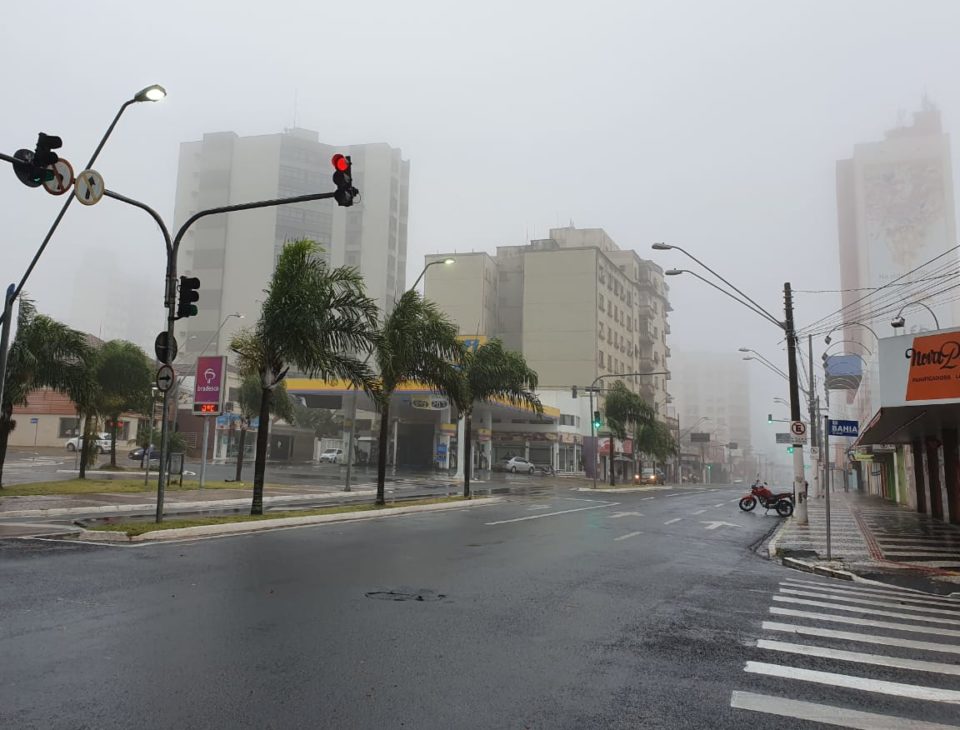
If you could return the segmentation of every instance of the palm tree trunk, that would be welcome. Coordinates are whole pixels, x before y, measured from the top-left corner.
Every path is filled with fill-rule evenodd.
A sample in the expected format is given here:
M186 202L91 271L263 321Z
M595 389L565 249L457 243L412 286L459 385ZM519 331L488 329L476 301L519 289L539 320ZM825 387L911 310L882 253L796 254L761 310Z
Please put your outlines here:
M82 431L81 446L81 455L78 479L86 479L86 468L90 452L90 433L91 420L89 414L84 414L84 423Z
M387 445L389 430L389 394L384 393L384 402L381 408L381 413L377 473L377 492L375 504L380 505L385 505L385 484Z
M263 496L265 473L265 466L269 436L270 401L273 393L271 389L263 389L261 399L258 431L257 435L253 495L251 510L251 515L263 515Z
M464 439L465 437L464 450L464 490L463 495L464 499L471 499L470 486L470 476L472 461L472 417L469 413L465 416Z
M609 468L610 486L615 486L615 476L614 472L615 464L613 453L613 439L611 436L610 453L608 457L609 464Z
M5 462L9 435L12 430L13 425L12 420L12 405L8 408L4 407L0 412L0 488L2 488L3 467Z
M112 421L113 425L111 429L111 445L110 462L111 468L117 468L116 457L116 445L117 425L119 418L119 414L116 415L112 417Z
M247 431L246 424L241 426L239 438L239 445L237 457L235 481L240 483L242 476L242 472L244 456L245 443L245 439Z

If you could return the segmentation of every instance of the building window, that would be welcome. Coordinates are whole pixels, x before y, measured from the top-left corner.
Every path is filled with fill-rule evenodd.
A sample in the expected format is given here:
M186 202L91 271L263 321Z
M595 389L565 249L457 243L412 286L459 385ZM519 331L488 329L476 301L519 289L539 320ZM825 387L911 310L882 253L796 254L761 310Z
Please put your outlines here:
M569 414L561 414L560 419L560 425L565 426L579 426L579 417Z
M600 368L604 368L604 355L602 351L598 351L598 364Z
M598 323L599 335L599 339L603 340L604 336L604 325L602 321Z
M601 294L599 294L599 308L602 312L605 306L604 297L601 292Z
M59 438L71 438L79 435L79 418L65 418L61 417L59 420Z

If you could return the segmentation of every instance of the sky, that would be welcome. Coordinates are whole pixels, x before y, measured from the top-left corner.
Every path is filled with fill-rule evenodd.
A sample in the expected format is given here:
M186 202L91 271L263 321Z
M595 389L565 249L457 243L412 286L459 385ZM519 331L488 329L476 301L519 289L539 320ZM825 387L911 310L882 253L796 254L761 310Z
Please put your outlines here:
M170 94L163 102L130 106L96 164L109 188L151 204L168 221L172 218L179 143L226 129L242 135L275 133L295 125L316 130L331 145L384 141L401 148L411 167L408 281L416 278L427 252L483 250L543 237L557 225L604 228L618 243L668 267L689 264L677 252L652 252L649 244L662 240L688 249L767 307L778 312L785 280L802 290L839 287L834 162L851 154L855 143L878 140L927 95L942 111L945 130L956 140L960 129L959 45L960 4L951 0L875 0L592 2L500 0L469 4L417 0L327 3L280 0L257 4L204 0L139 3L11 0L3 5L8 34L0 48L5 106L0 118L0 144L6 153L33 146L38 130L63 137L62 155L80 169L123 100L150 83L162 83ZM163 241L144 213L109 199L89 208L72 205L26 287L42 311L95 334L120 330L146 347L162 327ZM694 279L671 278L671 348L720 352L750 346L782 364L780 331ZM7 281L19 280L63 200L22 186L11 172L0 173L0 267ZM756 430L764 428L773 395L783 395L783 381L757 366L751 389ZM839 306L832 294L797 297L797 324L812 321Z

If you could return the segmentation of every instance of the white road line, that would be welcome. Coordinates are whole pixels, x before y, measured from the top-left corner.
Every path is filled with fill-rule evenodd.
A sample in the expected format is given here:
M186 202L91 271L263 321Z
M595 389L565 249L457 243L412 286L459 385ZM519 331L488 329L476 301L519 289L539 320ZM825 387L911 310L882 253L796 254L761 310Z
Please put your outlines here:
M903 730L908 727L912 730L958 730L958 727L892 716L866 712L833 706L741 691L734 691L731 696L730 706L734 708L759 712L785 717L811 721L817 723L861 730Z
M698 515L702 514L707 511L706 509L702 509L691 513L694 515Z
M740 497L737 497L729 501L729 502L734 503L738 503L742 498Z
M934 605L960 605L960 601L946 596L941 596L905 589L901 590L881 589L866 587L861 584L840 587L819 582L794 579L789 579L780 582L780 585L803 586L815 586L822 590L838 593L848 593L881 596L892 596L915 602L922 602Z
M922 700L955 703L960 703L960 691L915 685L860 677L838 673L818 671L763 662L747 661L744 671L752 673L829 685L833 687L841 687L895 696Z
M829 614L782 608L772 605L769 609L770 614L826 621L864 627L866 626L942 636L960 637L960 631L942 628L938 626L932 627L882 621L877 621L855 617L837 616Z
M725 503L719 503L712 506L715 508L719 508L725 505L723 504Z
M614 538L615 541L620 541L643 534L639 531L634 531L636 532L631 532Z
M761 639L757 641L757 648L794 654L824 658L911 670L944 674L960 675L960 665L909 659L842 650L830 649L830 648Z
M879 544L884 553L905 554L911 553L928 554L936 554L940 553L953 554L960 557L960 549L953 547L941 547L937 546L929 547L915 546L911 544L902 546L898 545L889 545Z
M689 496L688 494L684 493L672 493L664 496L669 497L674 497Z
M667 525L668 525L681 521L682 518L674 518L672 519L667 521L662 524Z
M862 634L855 632L850 632L769 621L764 621L761 626L762 630L777 631L804 636L837 639L856 642L947 653L960 654L960 645L920 641L872 634Z
M627 516L643 517L643 514L635 511L626 511L624 512L619 512L608 515L608 518L619 518Z
M485 525L489 526L505 524L531 520L583 511L619 505L621 503L611 502L613 503L600 504L579 508L559 511L550 513L544 513L516 518L485 523Z
M537 510L549 509L551 505L535 505L533 506L528 507L529 512L530 511Z
M646 501L656 499L656 497L652 496L648 497L645 497L640 500L642 501Z
M923 606L912 606L894 602L874 600L870 598L837 595L781 587L780 593L810 598L842 601L870 606L874 606L903 609L907 610L952 616L960 616L960 612L954 609Z
M960 620L943 618L932 616L924 616L857 606L851 606L835 603L776 595L772 597L775 602L795 604L863 614L868 613L872 616L879 616L914 621L921 621L933 623L960 626Z

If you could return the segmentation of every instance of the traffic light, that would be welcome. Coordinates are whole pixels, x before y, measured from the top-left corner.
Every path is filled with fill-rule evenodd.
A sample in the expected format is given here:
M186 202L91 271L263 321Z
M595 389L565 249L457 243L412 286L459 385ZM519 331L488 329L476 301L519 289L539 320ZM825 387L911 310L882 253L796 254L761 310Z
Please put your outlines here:
M179 299L176 319L184 318L194 316L198 314L198 307L196 303L199 299L199 292L200 282L199 278L195 277L180 276Z
M792 445L787 447L787 453L789 454L793 454L794 452L794 445L793 447Z
M43 183L53 179L54 175L53 169L47 169L60 159L53 150L58 149L63 145L60 137L39 133L37 143L34 151L23 149L18 150L14 153L14 157L22 162L14 163L14 171L20 181L30 187L37 187Z
M596 410L593 415L593 427L595 431L599 431L602 426L602 421L600 411Z
M772 424L773 421L772 414L768 414L768 424Z
M345 156L338 153L333 156L331 161L334 168L333 181L337 188L334 195L335 200L341 207L349 207L353 205L354 197L358 195L359 191L353 186L352 179L352 165L350 156Z

